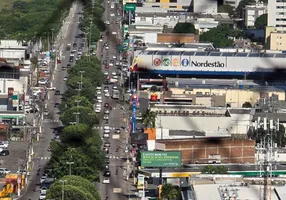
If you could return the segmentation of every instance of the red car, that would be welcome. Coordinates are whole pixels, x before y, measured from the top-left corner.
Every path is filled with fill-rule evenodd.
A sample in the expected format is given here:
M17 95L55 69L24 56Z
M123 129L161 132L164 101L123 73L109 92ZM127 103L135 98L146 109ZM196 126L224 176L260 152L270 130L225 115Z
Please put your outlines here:
M116 21L115 20L115 24L118 24L120 22Z
M105 65L105 69L108 69L110 67L107 65Z
M106 80L109 80L111 78L108 76L106 76Z

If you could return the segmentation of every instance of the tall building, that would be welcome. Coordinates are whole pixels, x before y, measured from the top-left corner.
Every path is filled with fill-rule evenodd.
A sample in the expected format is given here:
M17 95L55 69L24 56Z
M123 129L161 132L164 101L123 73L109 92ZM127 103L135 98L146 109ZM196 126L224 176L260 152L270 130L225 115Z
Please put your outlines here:
M272 27L276 27L276 30L279 31L286 31L286 1L284 0L270 0L272 1L268 1L268 15L267 26Z

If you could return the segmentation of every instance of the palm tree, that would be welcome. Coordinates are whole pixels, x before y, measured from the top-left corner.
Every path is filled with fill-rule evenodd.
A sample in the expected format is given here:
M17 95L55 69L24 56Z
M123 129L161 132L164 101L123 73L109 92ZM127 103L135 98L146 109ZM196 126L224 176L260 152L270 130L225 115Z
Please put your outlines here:
M36 57L32 57L30 60L32 64L33 64L36 69L37 77L36 82L36 86L38 84L39 78L39 67L38 58ZM31 83L30 83L31 85L33 84Z
M172 185L173 184L166 184L164 185L163 185L161 194L161 198L163 199L172 200L176 200L180 199L180 192L179 192L177 187Z
M155 123L156 117L156 113L152 111L149 109L147 109L145 113L142 115L143 121L144 126L147 128L154 128L156 127Z

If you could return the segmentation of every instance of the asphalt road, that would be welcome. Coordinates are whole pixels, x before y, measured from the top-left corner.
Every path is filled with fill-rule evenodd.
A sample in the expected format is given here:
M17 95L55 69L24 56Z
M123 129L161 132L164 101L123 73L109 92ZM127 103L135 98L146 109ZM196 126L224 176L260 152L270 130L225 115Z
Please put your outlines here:
M60 103L61 100L59 95L54 95L54 91L49 91L49 98L46 102L48 106L49 112L50 112L49 119L44 119L43 124L43 132L40 137L40 141L34 145L35 156L34 161L34 167L31 173L29 180L29 184L26 193L19 199L24 200L35 200L39 199L40 193L40 187L36 185L39 181L43 173L44 166L47 164L50 157L50 153L48 150L51 139L55 136L52 133L52 128L60 126L59 118L56 107L54 109L54 103ZM79 33L77 26L78 21L80 16L77 14L75 14L71 21L68 33L64 39L65 44L69 43L73 43L75 40L75 35ZM63 93L66 87L63 78L68 75L66 71L62 71L59 65L54 74L53 85L55 87ZM65 56L65 60L62 63L62 65L67 65L70 53L64 51L63 55ZM37 176L37 171L40 164L42 169L39 176ZM81 11L82 7L81 6L77 6L76 12ZM82 42L78 38L77 40L78 44Z
M120 188L123 192L127 189L123 188L128 186L128 184L124 178L124 173L126 173L123 168L124 164L120 157L126 157L126 151L125 153L126 144L122 138L118 139L113 139L114 132L111 131L110 138L108 139L104 138L103 143L106 141L110 142L111 146L110 146L108 155L110 159L109 170L111 175L110 178L110 184L103 184L102 181L105 177L101 176L101 183L97 184L98 190L100 191L101 199L104 200L108 196L108 200L122 200L128 198L122 193L113 193L114 188ZM117 9L111 9L111 4L116 2L111 0L108 4L106 0L104 4L105 10L104 17L104 21L109 21L111 25L107 25L107 31L110 33L107 37L103 32L104 37L103 42L99 43L98 50L98 58L103 54L102 60L107 60L107 65L110 60L114 60L114 64L116 61L111 57L116 56L118 60L120 56L117 51L116 48L117 37L120 32L120 28L119 24L115 23L120 17ZM123 118L126 118L126 116L121 108L122 107L117 101L110 98L103 97L103 104L108 103L112 107L112 111L110 112L109 117L108 123L110 127L118 128L125 124ZM105 69L103 64L103 71L108 71L110 76L112 72L120 73L115 66ZM107 41L110 43L109 50L106 50L103 45ZM109 86L109 93L112 94L112 85L105 85L102 87ZM104 119L101 123L101 127L106 123ZM112 34L112 32L117 32L117 35ZM116 174L116 170L118 170L118 174ZM114 16L111 15L114 14Z

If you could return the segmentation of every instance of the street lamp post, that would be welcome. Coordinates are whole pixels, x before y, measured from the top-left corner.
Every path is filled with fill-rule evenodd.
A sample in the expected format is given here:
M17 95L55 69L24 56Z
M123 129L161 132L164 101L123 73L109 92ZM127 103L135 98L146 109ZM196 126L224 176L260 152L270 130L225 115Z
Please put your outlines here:
M71 165L75 164L73 163L75 162L67 162L65 163L69 165L69 175L73 174L71 172Z
M64 184L68 181L66 180L59 180L60 183L62 183L62 200L64 200Z

